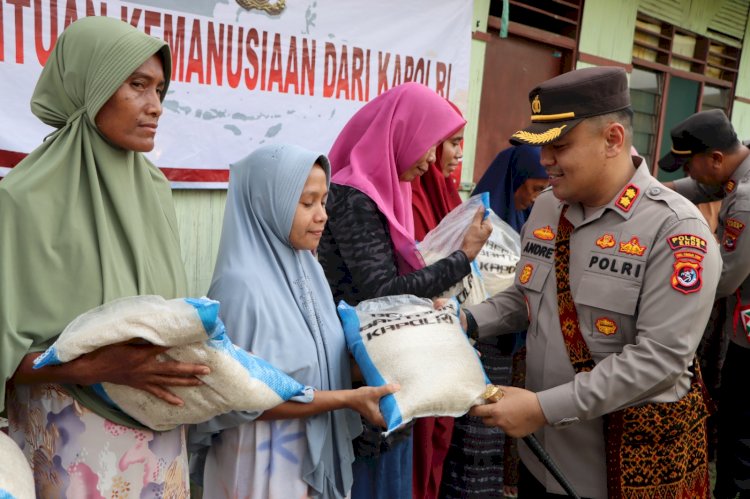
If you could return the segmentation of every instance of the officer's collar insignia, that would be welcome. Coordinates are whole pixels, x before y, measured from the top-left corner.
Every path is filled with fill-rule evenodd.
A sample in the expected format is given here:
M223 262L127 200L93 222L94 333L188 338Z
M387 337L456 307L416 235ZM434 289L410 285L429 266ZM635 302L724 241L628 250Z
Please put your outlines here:
M615 239L613 235L608 233L603 235L596 241L596 245L603 249L614 247L616 243Z
M639 194L639 188L633 184L629 184L622 192L619 197L616 203L615 203L617 207L626 212L628 212L631 208L637 198Z
M724 185L724 192L729 193L733 192L736 187L736 182L733 180L728 180Z
M540 114L541 112L541 104L540 99L538 94L537 94L532 101L531 105L532 113L535 114Z
M691 248L699 250L705 253L707 250L707 245L706 240L698 236L691 234L679 234L677 235L668 236L667 240L669 245L672 250L677 250L683 248Z
M533 234L536 238L547 241L555 239L555 235L550 226L549 225L535 230L534 229Z
M638 238L634 236L630 241L626 242L620 242L619 252L631 255L639 256L643 256L647 246L641 246Z
M519 275L519 283L524 284L528 283L532 276L533 272L533 265L531 264L526 264L522 269L520 274Z
M616 333L618 328L614 320L606 317L599 317L595 322L595 326L598 332L608 336L612 335Z
M511 137L532 145L539 144L545 144L553 141L561 135L562 131L567 125L561 125L563 126L551 128L542 133L536 133L528 132L524 130L520 130L514 133Z

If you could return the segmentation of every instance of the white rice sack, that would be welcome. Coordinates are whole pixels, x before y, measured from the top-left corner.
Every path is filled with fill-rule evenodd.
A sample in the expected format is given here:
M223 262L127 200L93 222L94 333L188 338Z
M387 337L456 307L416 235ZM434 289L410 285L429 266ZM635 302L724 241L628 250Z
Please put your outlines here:
M146 392L127 386L108 383L101 383L104 398L144 425L159 431L165 431L182 424L197 424L208 420L215 416L232 411L261 412L272 408L294 397L303 395L305 387L261 358L247 352L232 343L224 332L223 324L219 321L221 333L206 341L170 348L161 357L165 360L170 360L207 365L211 370L211 374L198 376L205 384L194 387L169 387L171 391L185 402L183 406L172 405Z
M22 451L10 437L0 430L0 499L35 499L35 486L32 471L25 456Z
M514 281L516 266L520 256L520 237L516 231L490 210L489 219L493 226L493 232L475 260L482 278L487 293L492 296L510 286Z
M387 424L387 434L414 418L436 416L462 416L473 406L483 403L482 396L489 382L480 361L460 325L458 314L459 306L454 298L443 307L435 311L431 300L409 295L399 295L363 301L354 308L341 301L338 308L344 327L347 344L362 372L367 385L380 386L390 383L400 383L400 391L382 398L379 406Z
M34 367L61 364L105 346L137 339L156 345L165 346L181 345L206 340L208 329L212 328L211 317L215 323L219 307L218 302L210 300L186 299L175 299L167 300L160 296L152 295L145 295L116 299L78 316L65 328L53 345L34 361ZM203 313L210 323L204 324L201 318Z
M418 244L418 249L426 265L432 264L446 257L460 249L465 235L478 209L482 206L486 211L486 217L489 213L489 193L485 192L471 197L446 215L437 226L426 234L424 240ZM460 304L471 305L480 303L489 297L479 266L472 262L471 273L439 296L444 298L455 297Z
M208 365L211 374L198 376L204 384L194 387L168 387L172 392L183 400L184 406L172 405L147 392L123 385L108 383L98 384L91 386L101 398L151 429L163 432L182 424L201 423L217 415L233 411L262 412L296 396L305 394L305 387L268 363L232 344L218 315L219 302L205 298L197 299L190 298L167 300L157 296L137 296L114 301L79 316L65 329L58 339L34 364L35 368L65 362L103 346L130 340L139 340L158 345L172 347L159 356L159 360L169 360Z

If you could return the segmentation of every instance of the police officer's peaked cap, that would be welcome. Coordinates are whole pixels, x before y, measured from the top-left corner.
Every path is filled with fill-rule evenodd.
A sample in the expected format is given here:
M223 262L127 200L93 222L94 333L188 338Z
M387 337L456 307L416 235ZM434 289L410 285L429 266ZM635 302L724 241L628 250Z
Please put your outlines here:
M724 151L731 150L738 142L737 136L726 114L720 108L693 114L689 117L675 126L670 132L672 143L671 150L659 160L659 167L665 171L672 172L682 168L694 154L715 150Z
M546 81L535 88L529 93L531 108L531 125L514 133L509 141L513 144L543 145L553 142L566 134L584 119L630 108L630 96L625 69L613 67L593 67L568 72Z

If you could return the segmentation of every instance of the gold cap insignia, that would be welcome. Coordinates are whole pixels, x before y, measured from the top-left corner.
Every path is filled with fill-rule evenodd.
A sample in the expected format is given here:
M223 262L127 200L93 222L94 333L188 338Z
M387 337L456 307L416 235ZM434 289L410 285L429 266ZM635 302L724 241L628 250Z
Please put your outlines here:
M559 127L552 128L542 133L536 133L528 132L524 130L520 130L514 133L511 137L532 145L548 143L553 141L559 137L562 131L567 125L563 125Z
M541 113L541 104L538 93L533 99L531 105L532 113L537 114Z

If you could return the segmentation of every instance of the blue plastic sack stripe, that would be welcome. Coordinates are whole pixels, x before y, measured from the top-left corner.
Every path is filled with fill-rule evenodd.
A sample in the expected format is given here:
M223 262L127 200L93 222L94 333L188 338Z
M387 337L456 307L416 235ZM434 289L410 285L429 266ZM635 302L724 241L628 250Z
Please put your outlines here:
M490 197L489 192L484 192L480 194L482 203L485 209L483 217L483 221L485 218L486 220L489 215L491 210L490 209Z
M360 335L360 323L355 309L342 300L338 305L337 309L342 321L347 346L352 353L366 381L368 386L385 386L387 382L375 366L369 355ZM394 395L390 394L381 398L379 404L381 412L385 420L389 432L399 427L402 423L402 415Z
M4 489L0 489L0 499L18 499L14 495Z
M209 298L185 298L184 300L195 308L209 337L211 337L215 332L218 321L218 314L220 305L218 301L207 299Z
M51 345L46 351L36 358L33 362L33 368L37 369L46 365L57 365L62 363L57 355L57 351L55 345Z
M282 371L261 358L248 353L244 350L233 345L226 334L224 324L218 318L215 337L205 343L209 346L224 352L231 356L243 366L251 377L260 381L273 390L285 402L293 397L303 395L305 387Z

